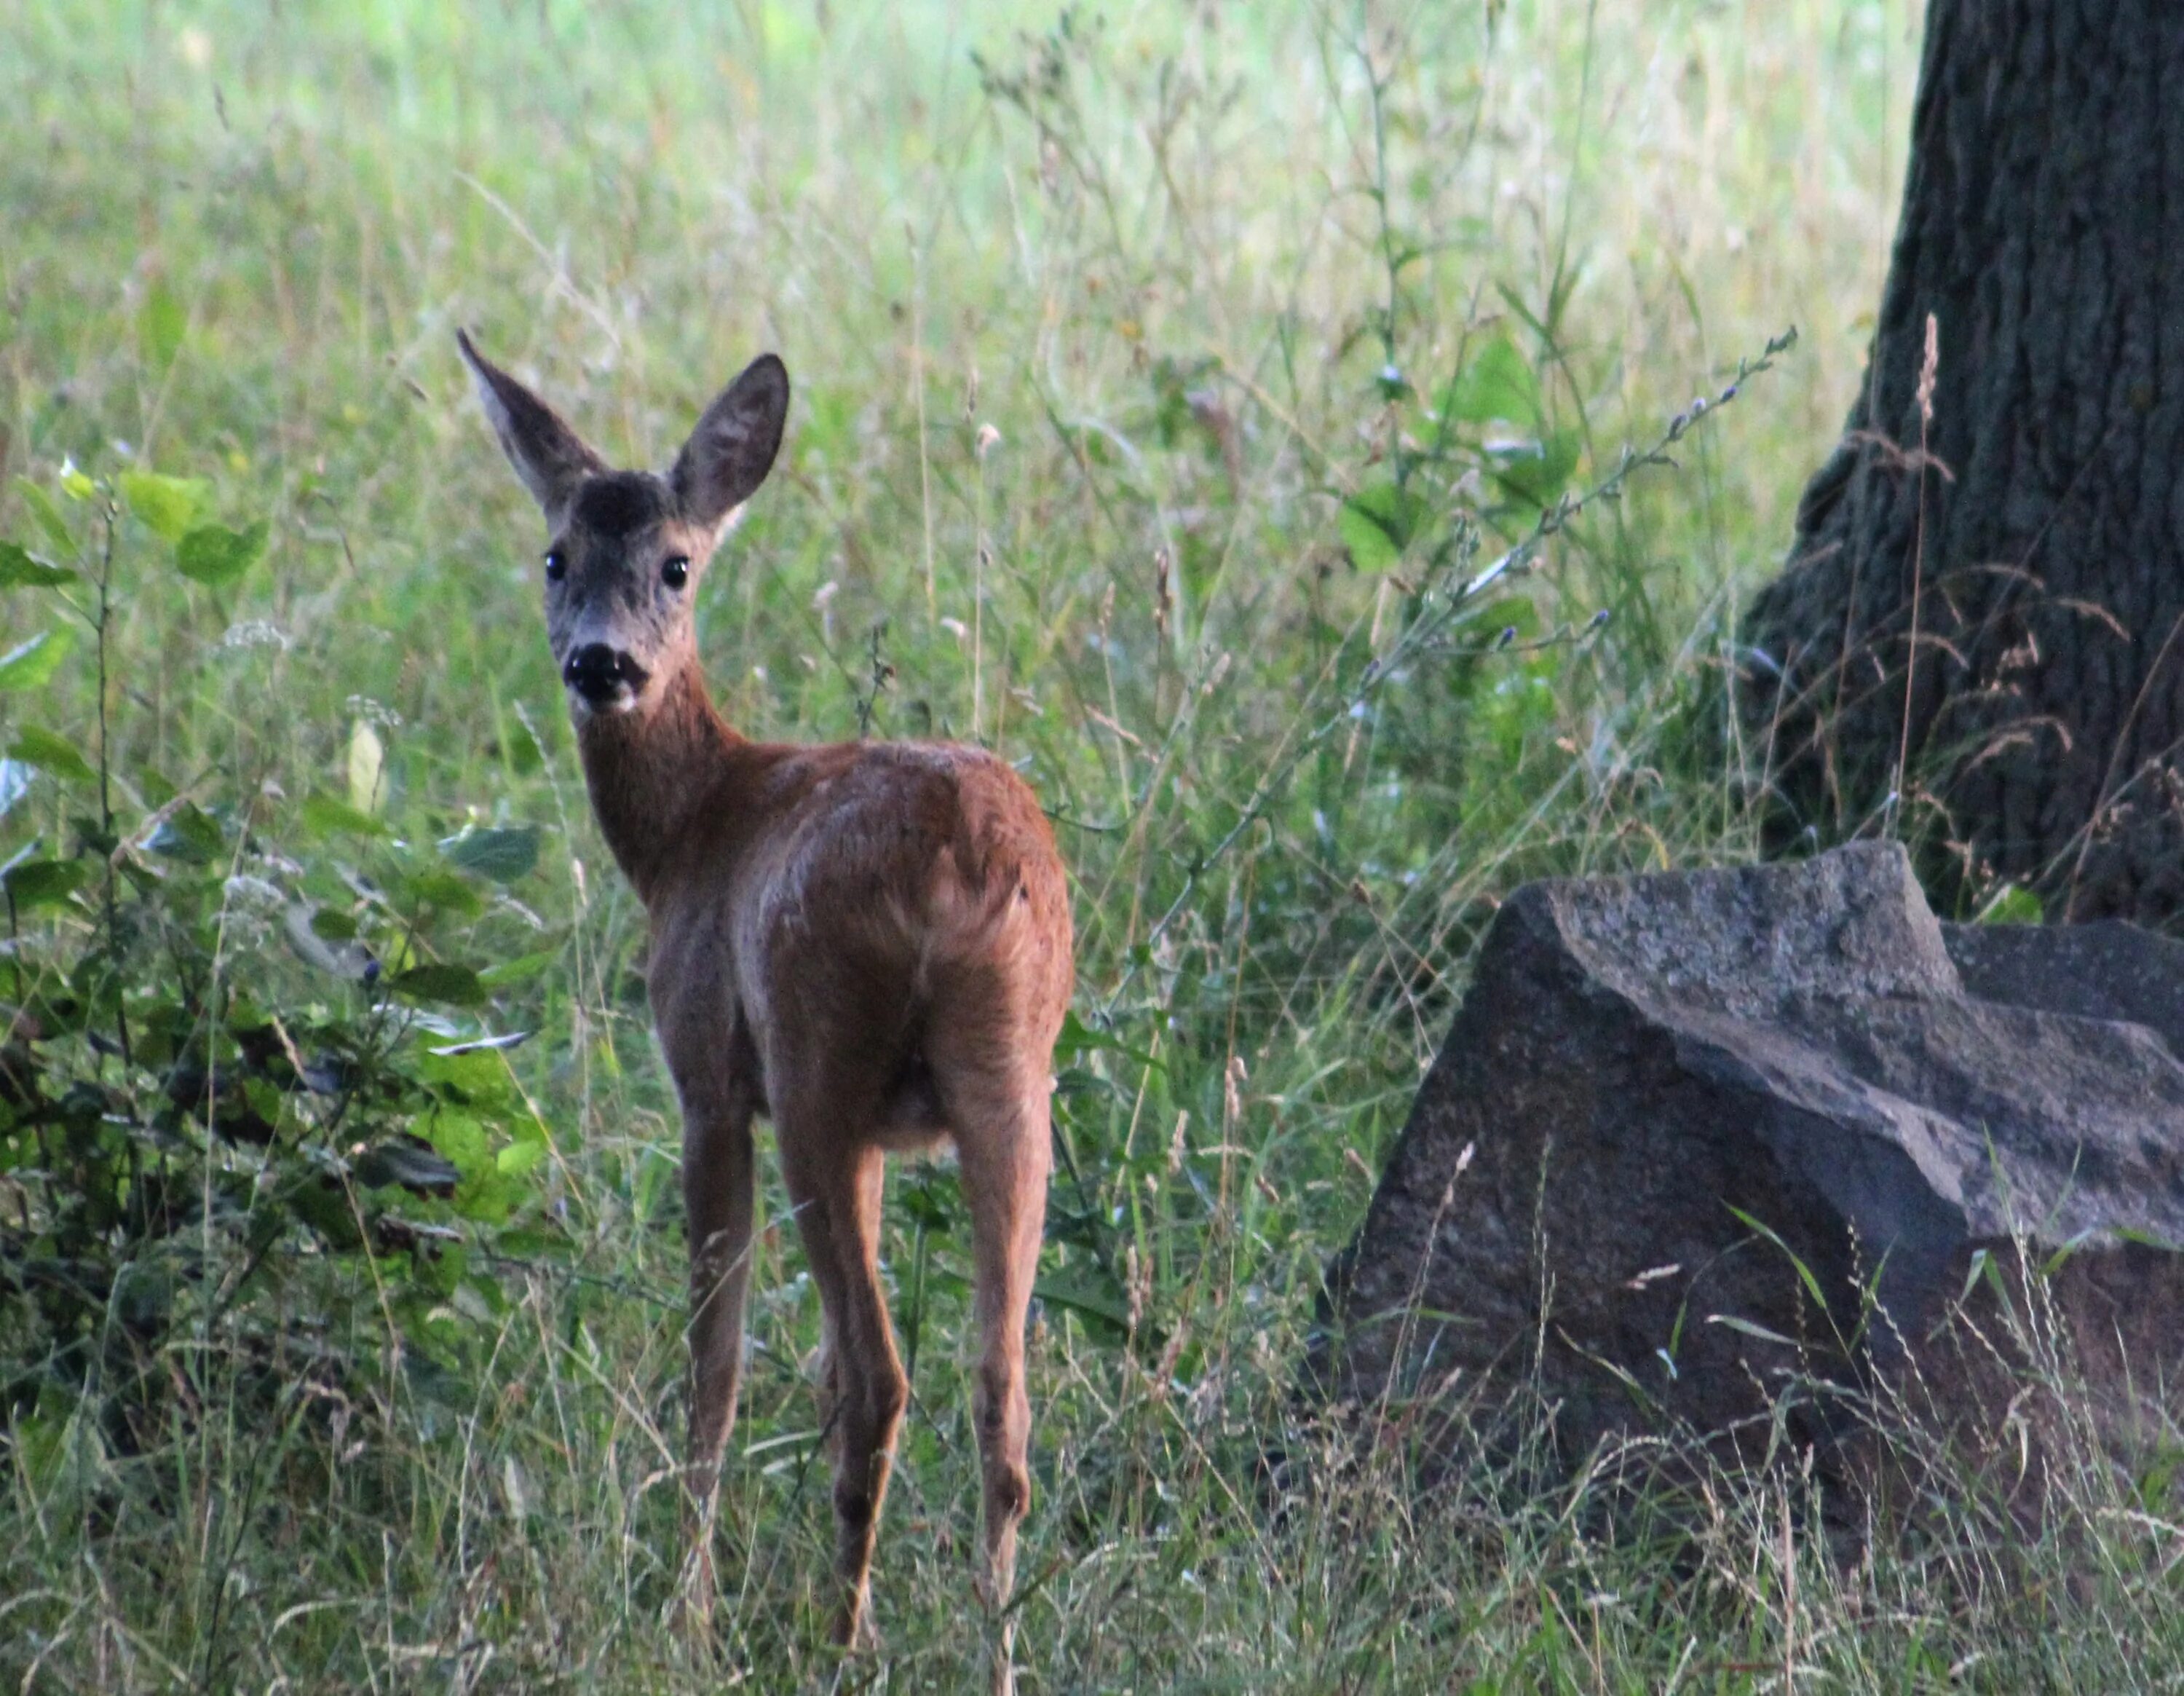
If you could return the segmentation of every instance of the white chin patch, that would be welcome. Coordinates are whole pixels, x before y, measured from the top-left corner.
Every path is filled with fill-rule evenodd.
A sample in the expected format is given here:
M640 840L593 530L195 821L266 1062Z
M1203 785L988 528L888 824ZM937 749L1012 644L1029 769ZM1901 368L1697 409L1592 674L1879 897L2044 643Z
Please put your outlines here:
M620 716L632 711L638 703L638 694L626 684L621 684L610 696L595 699L572 687L566 690L574 714L579 721L588 718Z

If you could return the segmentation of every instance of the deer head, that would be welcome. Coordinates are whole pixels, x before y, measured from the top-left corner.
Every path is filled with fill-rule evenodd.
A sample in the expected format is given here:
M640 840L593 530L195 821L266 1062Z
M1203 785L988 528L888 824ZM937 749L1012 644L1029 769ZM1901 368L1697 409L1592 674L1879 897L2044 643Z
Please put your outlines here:
M790 396L788 374L780 359L768 353L754 360L707 408L667 474L612 469L554 410L518 381L486 360L460 330L458 343L507 457L542 509L549 531L543 571L550 648L578 723L595 714L641 713L657 705L672 678L696 663L693 611L699 577L776 460Z

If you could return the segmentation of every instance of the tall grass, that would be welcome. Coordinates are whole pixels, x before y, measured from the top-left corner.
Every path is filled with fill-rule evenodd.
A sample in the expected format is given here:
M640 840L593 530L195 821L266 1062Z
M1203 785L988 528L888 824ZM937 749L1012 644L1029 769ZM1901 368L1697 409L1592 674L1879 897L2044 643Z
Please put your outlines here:
M798 390L784 461L704 588L701 634L717 695L752 734L972 736L1017 760L1050 803L1073 871L1082 967L1034 1365L1036 1496L1018 1604L1026 1682L1035 1690L2122 1688L2179 1665L2133 1534L2065 1587L2066 1549L2041 1546L2014 1591L1978 1545L1835 1566L1780 1486L1721 1483L1695 1546L1604 1531L1593 1497L1486 1464L1423 1501L1394 1473L1313 1466L1291 1392L1323 1259L1351 1231L1496 898L1525 876L1738 859L1752 849L1719 677L1738 599L1779 555L1798 490L1847 411L1892 220L1919 20L1904 3L1145 8L1029 14L980 6L209 3L18 8L0 26L5 469L49 489L61 466L206 477L222 514L270 517L270 553L231 590L180 580L135 519L119 524L109 756L125 828L174 789L260 816L324 884L354 851L292 823L304 797L346 789L363 724L384 752L364 797L418 844L479 823L542 826L547 851L466 933L481 957L550 949L552 964L449 1028L535 1030L509 1074L552 1141L506 1241L420 1309L441 1364L406 1373L383 1260L291 1267L267 1302L326 1365L267 1383L263 1360L209 1320L162 1344L158 1424L127 1442L53 1381L11 1409L0 1492L0 1667L22 1689L960 1688L979 1643L967 1583L977 1490L961 1363L968 1257L950 1183L912 1167L891 1180L887 1266L916 1387L875 1595L884 1653L843 1665L821 1648L828 1507L808 1385L817 1305L770 1186L747 1391L724 1503L722 1640L698 1649L671 1629L681 1343L673 1113L642 1005L642 920L588 822L536 611L536 523L465 395L451 336L466 323L621 459L660 461L715 388L762 346L785 355ZM1490 594L1457 588L1794 322L1797 349L1610 501L1577 511ZM38 693L0 695L0 737L33 723L93 747L98 693L84 648ZM332 996L271 927L234 913L230 970L299 1006ZM0 817L0 849L67 840L81 798L44 773ZM20 986L98 932L86 901L26 923L10 944ZM0 1174L0 1209L32 1210L36 1174ZM11 590L9 638L50 621L30 590ZM118 1085L121 1063L83 1046L64 1064ZM26 536L36 516L11 483L0 533Z

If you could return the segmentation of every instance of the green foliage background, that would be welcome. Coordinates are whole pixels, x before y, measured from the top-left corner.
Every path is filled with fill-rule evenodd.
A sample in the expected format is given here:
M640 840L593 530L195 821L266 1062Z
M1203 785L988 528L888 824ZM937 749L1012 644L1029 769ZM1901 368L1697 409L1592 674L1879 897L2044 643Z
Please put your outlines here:
M1674 1561L1591 1494L1486 1464L1429 1502L1375 1465L1296 1465L1320 1440L1291 1396L1323 1258L1348 1237L1499 895L1527 877L1746 858L1750 770L1719 687L1737 600L1780 555L1796 495L1845 415L1892 228L1919 21L1908 4L1158 5L1058 13L986 5L227 3L17 8L0 21L0 738L7 1035L0 1065L0 1671L23 1689L961 1688L982 1640L967 1583L978 1493L961 1372L968 1258L949 1174L904 1166L891 1179L887 1267L916 1394L881 1552L878 1654L841 1664L821 1647L828 1512L807 1384L816 1303L772 1189L723 1529L719 1642L674 1631L681 1264L672 1103L645 1024L640 917L590 824L536 609L538 523L466 395L454 327L539 384L615 458L661 463L714 388L763 347L787 358L798 395L784 459L705 586L701 633L717 695L751 734L972 736L1015 759L1048 801L1073 870L1081 961L1034 1368L1038 1481L1017 1613L1030 1690L2111 1687L2173 1669L2161 1533L2086 1509L2093 1576L2025 1586L2000 1574L2061 1570L2063 1543L2003 1555L1987 1526L1843 1574L1776 1484L1726 1481ZM1727 393L1789 325L1796 347Z

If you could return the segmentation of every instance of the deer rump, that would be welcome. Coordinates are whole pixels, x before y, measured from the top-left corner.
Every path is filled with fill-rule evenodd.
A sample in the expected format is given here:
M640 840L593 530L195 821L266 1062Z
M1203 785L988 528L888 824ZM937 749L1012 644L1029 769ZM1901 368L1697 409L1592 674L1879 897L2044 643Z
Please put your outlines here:
M951 1140L967 1104L954 1099L953 1079L966 1072L993 1080L1021 1064L1008 1034L1025 1022L1056 1025L1068 992L1068 962L1051 959L1055 917L1067 905L1052 856L1026 832L1020 780L1003 762L980 750L945 745L855 745L788 753L777 777L805 790L738 884L735 906L709 925L662 925L651 977L660 987L713 978L728 1005L709 1009L716 1040L727 1013L735 1072L767 1118L789 1087L822 1091L841 1135L900 1152L927 1152ZM691 941L721 936L724 920L730 970L722 977L689 970ZM944 1041L950 1064L936 1064L934 1039ZM663 1020L697 1010L657 1008Z

